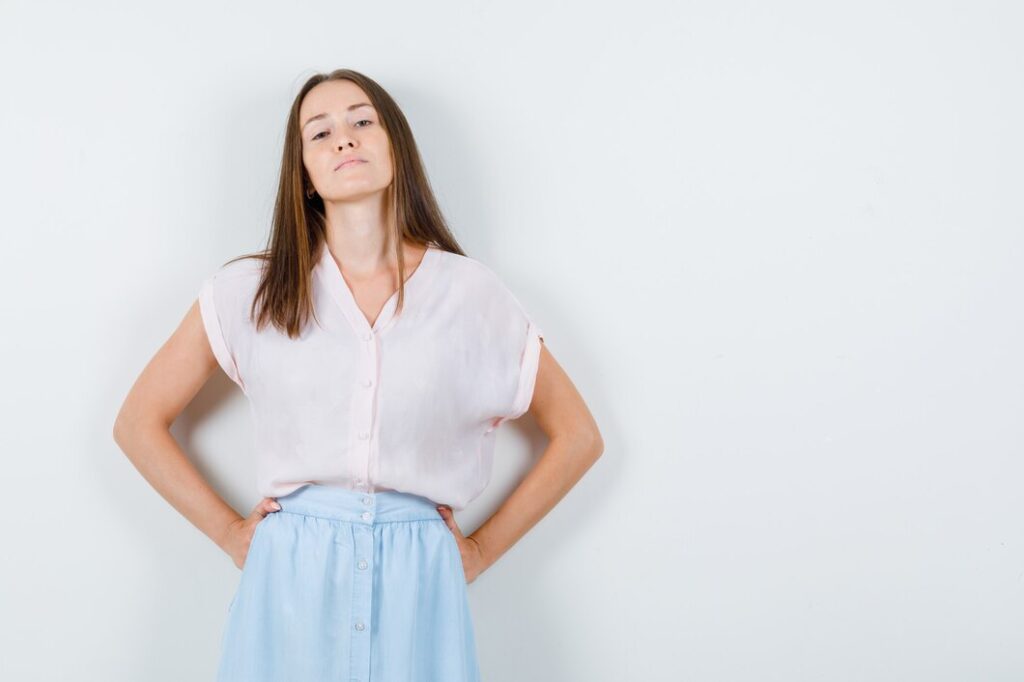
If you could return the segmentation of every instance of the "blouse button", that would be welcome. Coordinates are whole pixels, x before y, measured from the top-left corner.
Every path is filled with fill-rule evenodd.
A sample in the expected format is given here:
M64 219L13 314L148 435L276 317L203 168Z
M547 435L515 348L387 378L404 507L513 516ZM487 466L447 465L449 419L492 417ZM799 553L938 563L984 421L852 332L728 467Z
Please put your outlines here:
M368 438L369 436L370 435L366 432L360 432L358 435L359 439L364 440Z
M358 564L358 568L362 570L364 570L368 567L368 563L364 560L360 560Z
M364 387L370 387L373 383L371 379L367 379L362 382L362 383Z
M361 515L361 519L369 521L372 516L370 512L364 512Z
M361 622L357 622L356 624L355 622L355 629L360 631L364 630L365 625Z

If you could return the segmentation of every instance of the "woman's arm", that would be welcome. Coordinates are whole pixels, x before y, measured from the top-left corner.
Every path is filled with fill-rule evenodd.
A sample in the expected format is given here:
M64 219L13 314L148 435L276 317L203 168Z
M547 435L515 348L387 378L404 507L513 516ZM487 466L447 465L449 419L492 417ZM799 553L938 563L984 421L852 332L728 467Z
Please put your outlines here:
M593 416L572 382L546 347L542 344L533 397L529 411L550 440L542 456L524 479L493 515L466 539L478 545L481 565L476 573L481 572L497 560L560 501L594 463L603 452L603 441Z
M194 525L230 555L238 567L242 566L255 525L267 513L273 511L270 499L264 498L249 517L242 517L210 487L175 441L169 430L172 423L198 392L218 366L204 331L198 303L194 302L177 329L152 358L131 388L115 420L112 437L132 463L157 492Z

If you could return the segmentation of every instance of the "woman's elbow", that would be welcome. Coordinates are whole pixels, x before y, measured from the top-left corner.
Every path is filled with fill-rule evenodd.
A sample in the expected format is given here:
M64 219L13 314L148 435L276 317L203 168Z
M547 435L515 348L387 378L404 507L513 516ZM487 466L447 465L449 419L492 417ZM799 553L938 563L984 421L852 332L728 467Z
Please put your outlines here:
M604 452L604 443L601 435L595 424L581 424L574 428L570 429L564 434L563 439L571 442L576 450L587 455L592 459L596 460Z
M600 432L595 425L588 433L588 447L592 455L595 460L603 454L604 450L604 442Z

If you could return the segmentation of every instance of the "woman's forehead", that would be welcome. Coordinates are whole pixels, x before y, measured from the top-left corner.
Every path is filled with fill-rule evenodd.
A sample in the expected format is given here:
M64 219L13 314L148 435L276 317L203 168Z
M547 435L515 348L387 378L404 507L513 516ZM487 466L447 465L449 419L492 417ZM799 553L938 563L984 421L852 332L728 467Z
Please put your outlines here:
M362 89L349 81L327 81L317 85L306 95L300 108L300 113L305 116L302 120L322 112L344 112L362 105L369 105L368 108L372 108L372 104Z

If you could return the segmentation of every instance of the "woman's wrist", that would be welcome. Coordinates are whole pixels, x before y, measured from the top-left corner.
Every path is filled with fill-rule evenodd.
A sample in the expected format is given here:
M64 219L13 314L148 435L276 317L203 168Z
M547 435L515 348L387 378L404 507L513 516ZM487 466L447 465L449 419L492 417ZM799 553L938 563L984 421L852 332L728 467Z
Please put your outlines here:
M482 564L481 572L491 566L494 560L487 551L485 546L478 537L476 537L472 534L465 536L467 540L471 542L475 545Z

